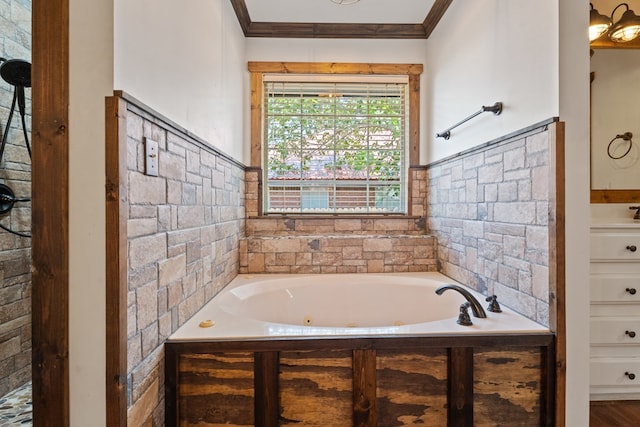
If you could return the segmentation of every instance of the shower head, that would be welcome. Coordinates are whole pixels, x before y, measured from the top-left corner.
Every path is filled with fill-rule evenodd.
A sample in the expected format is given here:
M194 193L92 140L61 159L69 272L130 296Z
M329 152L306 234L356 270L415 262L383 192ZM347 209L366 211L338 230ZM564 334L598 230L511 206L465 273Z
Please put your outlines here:
M31 87L31 64L25 60L17 59L4 60L0 66L0 77L8 83L17 87Z

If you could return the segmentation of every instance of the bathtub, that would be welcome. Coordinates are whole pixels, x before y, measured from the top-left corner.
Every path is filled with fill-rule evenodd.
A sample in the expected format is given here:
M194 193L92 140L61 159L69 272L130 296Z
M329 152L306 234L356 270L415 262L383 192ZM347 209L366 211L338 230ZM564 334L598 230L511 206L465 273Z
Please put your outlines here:
M551 331L503 306L503 313L487 313L487 318L472 318L473 326L460 326L456 322L464 297L451 289L439 297L434 290L444 283L455 283L450 278L436 273L378 274L274 275L240 275L170 337L165 344L165 413L168 427L209 425L260 426L290 425L348 427L356 426L477 425L554 426L555 336ZM486 306L481 295L471 292Z
M486 310L487 318L475 318L469 309L473 325L464 327L456 323L464 297L451 289L439 296L434 292L440 285L457 282L439 273L423 272L417 273L295 275L239 275L222 291L171 336L170 341L283 337L378 335L428 335L489 333L494 334L523 334L549 331L545 327L524 317L502 305L502 313L493 313ZM469 289L472 294L486 307L485 297Z

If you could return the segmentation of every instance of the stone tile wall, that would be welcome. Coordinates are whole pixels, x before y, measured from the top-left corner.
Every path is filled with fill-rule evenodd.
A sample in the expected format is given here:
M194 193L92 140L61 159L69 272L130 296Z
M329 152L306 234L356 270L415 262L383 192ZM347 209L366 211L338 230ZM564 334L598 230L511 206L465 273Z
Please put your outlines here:
M16 236L0 229L0 397L31 380L31 242L29 238ZM3 0L0 4L0 56L4 58L31 61L31 0ZM0 165L0 182L12 189L17 198L31 198L31 164L24 138L19 113L16 108L9 131L7 142ZM15 231L30 235L31 225L31 202L18 202L10 212L0 216L0 224ZM13 87L0 78L0 131L4 132L13 98L14 91ZM25 91L27 102L26 124L29 134L31 126L31 111L30 107L31 89Z
M247 218L246 225L247 237L240 242L240 273L368 273L422 271L436 271L435 239L426 233L426 222L425 217L427 192L426 169L413 167L410 171L410 217L374 217L306 218L299 216L259 216L260 192L260 169L249 169L246 173L247 192L246 196Z
M240 272L245 273L373 273L396 272L436 271L435 238L425 235L406 236L374 235L365 236L353 235L311 235L307 236L253 237L241 240Z
M130 104L127 116L128 220L127 224L128 246L128 385L129 425L164 425L164 359L163 344L167 337L195 313L238 274L239 242L244 233L244 167L161 120L152 113ZM147 137L159 143L159 177L144 175L144 144Z
M503 303L530 318L548 326L549 322L549 224L550 196L549 181L550 132L543 128L524 136L495 144L436 164L428 168L429 195L428 202L428 227L437 239L439 267L443 273L488 295L496 294Z

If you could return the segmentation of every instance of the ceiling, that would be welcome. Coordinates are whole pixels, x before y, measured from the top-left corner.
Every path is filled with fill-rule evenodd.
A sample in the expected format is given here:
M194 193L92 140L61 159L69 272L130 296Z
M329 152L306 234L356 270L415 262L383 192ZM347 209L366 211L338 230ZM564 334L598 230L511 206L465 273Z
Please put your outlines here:
M357 3L349 5L339 5L329 0L230 0L243 31L246 37L317 38L427 39L431 34L453 0L361 0Z

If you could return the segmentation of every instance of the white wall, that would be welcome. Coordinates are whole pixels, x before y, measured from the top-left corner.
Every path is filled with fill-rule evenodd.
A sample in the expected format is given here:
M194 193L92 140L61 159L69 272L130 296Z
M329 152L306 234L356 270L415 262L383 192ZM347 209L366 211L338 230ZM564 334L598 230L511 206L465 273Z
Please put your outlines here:
M469 148L480 141L488 141L559 114L558 91L557 1L503 0L480 1L458 0L450 6L437 28L428 40L428 55L427 70L430 107L427 111L428 158L431 162ZM498 101L503 102L504 110L498 117L487 111L451 132L451 139L435 138L435 134L446 129L479 110L482 105L491 105Z
M247 61L310 62L330 62L422 64L426 67L421 77L420 147L426 147L427 136L424 130L426 125L427 93L427 85L426 40L357 40L313 39L286 39L252 38L247 40ZM249 114L245 113L245 134L249 135L250 120ZM249 81L246 80L245 97L249 97ZM421 163L424 164L426 157L423 149L421 149ZM248 151L249 142L246 141Z
M554 116L566 122L565 148L566 234L567 390L566 426L588 426L589 379L588 374L589 332L588 256L589 188L589 68L587 31L588 23L588 2L581 0L549 0L534 2L526 0L496 0L488 1L458 0L451 5L443 20L429 40L428 72L430 94L428 115L429 159L436 160ZM489 105L500 100L506 105L501 117L485 113L452 132L451 140L435 139L433 135L478 110L481 105ZM453 34L446 32L446 28L456 28Z
M611 17L613 11L619 4L624 3L619 0L591 0L590 2L593 6L600 14ZM621 7L615 12L614 20L619 20L622 15L626 9L625 7ZM636 14L640 13L638 5L634 2L627 2L631 8Z
M105 202L104 140L105 136L104 109L104 98L113 93L113 21L104 17L113 16L113 0L70 0L70 97L69 120L69 281L70 303L69 316L70 413L71 426L103 426L106 417L105 390Z
M589 90L588 2L584 0L557 0L559 13L559 84L560 119L566 122L565 146L566 238L566 274L567 369L566 426L589 426L589 307L589 191Z
M243 151L243 121L245 101L242 96L246 70L246 63L244 55L244 38L229 0L193 0L185 1L163 0L115 0L115 37L114 88L123 90L229 155L241 161L249 157Z
M72 426L104 426L106 415L105 392L105 240L104 101L116 88L127 92L228 154L239 160L243 159L242 118L244 114L243 85L246 67L244 56L244 40L229 1L191 0L187 2L162 1L86 0L70 0L70 149L69 160L70 200L69 205L70 275L70 417Z

